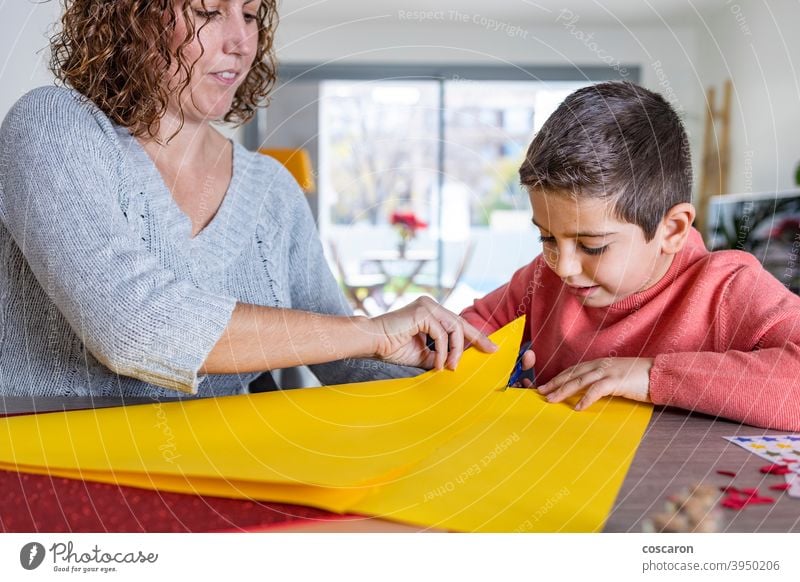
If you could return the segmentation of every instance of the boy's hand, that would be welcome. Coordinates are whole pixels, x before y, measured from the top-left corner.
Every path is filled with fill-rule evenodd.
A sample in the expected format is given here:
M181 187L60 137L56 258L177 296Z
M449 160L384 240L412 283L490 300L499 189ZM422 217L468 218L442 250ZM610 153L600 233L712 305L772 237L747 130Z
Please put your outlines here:
M604 358L578 364L565 370L537 389L540 393L547 396L548 402L559 402L579 392L586 390L585 394L575 407L576 410L583 410L604 396L616 395L643 402L650 402L649 393L649 373L654 363L654 358Z
M531 349L527 349L521 356L520 361L522 371L528 371L534 367L536 360L535 354ZM529 388L533 387L533 383L529 378L525 377L520 380L512 383L511 386L517 388Z

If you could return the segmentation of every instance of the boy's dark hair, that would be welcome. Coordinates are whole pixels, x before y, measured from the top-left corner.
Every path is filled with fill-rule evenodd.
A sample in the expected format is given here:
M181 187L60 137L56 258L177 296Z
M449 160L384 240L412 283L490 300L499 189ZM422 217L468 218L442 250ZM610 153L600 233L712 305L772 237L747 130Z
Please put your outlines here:
M671 207L682 202L691 202L691 160L686 133L676 112L662 96L629 82L606 82L580 89L569 95L544 124L531 143L519 172L523 187L572 193L579 196L608 197L614 200L615 212L619 219L640 226L647 241L652 240L659 224Z

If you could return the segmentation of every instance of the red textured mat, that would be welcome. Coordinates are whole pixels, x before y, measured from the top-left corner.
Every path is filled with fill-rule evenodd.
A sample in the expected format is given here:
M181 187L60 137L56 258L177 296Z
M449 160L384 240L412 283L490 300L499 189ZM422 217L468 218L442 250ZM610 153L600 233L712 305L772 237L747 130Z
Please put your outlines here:
M5 471L0 471L0 532L199 532L261 530L294 522L340 519L339 515L316 509L294 505L230 499L163 492L62 478Z

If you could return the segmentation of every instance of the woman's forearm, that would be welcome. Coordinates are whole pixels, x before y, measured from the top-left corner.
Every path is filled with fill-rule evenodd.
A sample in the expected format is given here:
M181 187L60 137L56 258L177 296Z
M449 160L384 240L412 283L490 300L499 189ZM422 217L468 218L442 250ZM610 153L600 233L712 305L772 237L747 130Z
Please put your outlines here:
M467 343L485 352L495 352L496 346L474 327L430 298L423 297L400 309L374 318L336 316L238 303L221 337L214 346L199 371L206 374L249 373L307 364L315 364L351 358L374 357L394 363L427 368L455 368Z
M370 357L375 355L378 337L371 329L370 320L364 317L348 317L327 315L241 303L237 303L230 320L222 335L205 360L199 372L206 374L225 374L257 372L299 365L315 364L348 358Z

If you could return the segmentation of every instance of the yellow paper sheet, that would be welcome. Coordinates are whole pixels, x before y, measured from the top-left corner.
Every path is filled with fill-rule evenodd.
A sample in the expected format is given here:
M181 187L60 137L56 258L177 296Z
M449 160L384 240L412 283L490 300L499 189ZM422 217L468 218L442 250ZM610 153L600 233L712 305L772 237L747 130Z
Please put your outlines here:
M504 385L516 356L525 320L518 320L492 336L500 349L494 354L485 354L473 349L466 351L456 371L428 372L415 378L192 401L13 417L0 420L0 462L5 466L43 467L64 475L115 473L115 482L132 484L125 476L143 474L197 479L197 491L206 492L198 483L213 480L336 488L372 486L419 462L472 423L483 412L486 399Z
M427 526L464 531L596 531L602 527L650 416L650 407L609 398L578 414L564 404L548 404L534 390L502 390L518 351L524 323L522 318L491 336L502 348L492 356L469 350L456 371L429 372L416 378L226 398L14 417L0 420L0 468L171 491L304 504L339 512L354 511Z
M503 532L590 532L602 529L651 415L652 407L621 399L603 399L582 413L572 410L577 398L567 403L551 404L533 390L511 389L492 395L490 407L485 416L394 482L383 486L352 507L353 511L430 527L462 531Z

